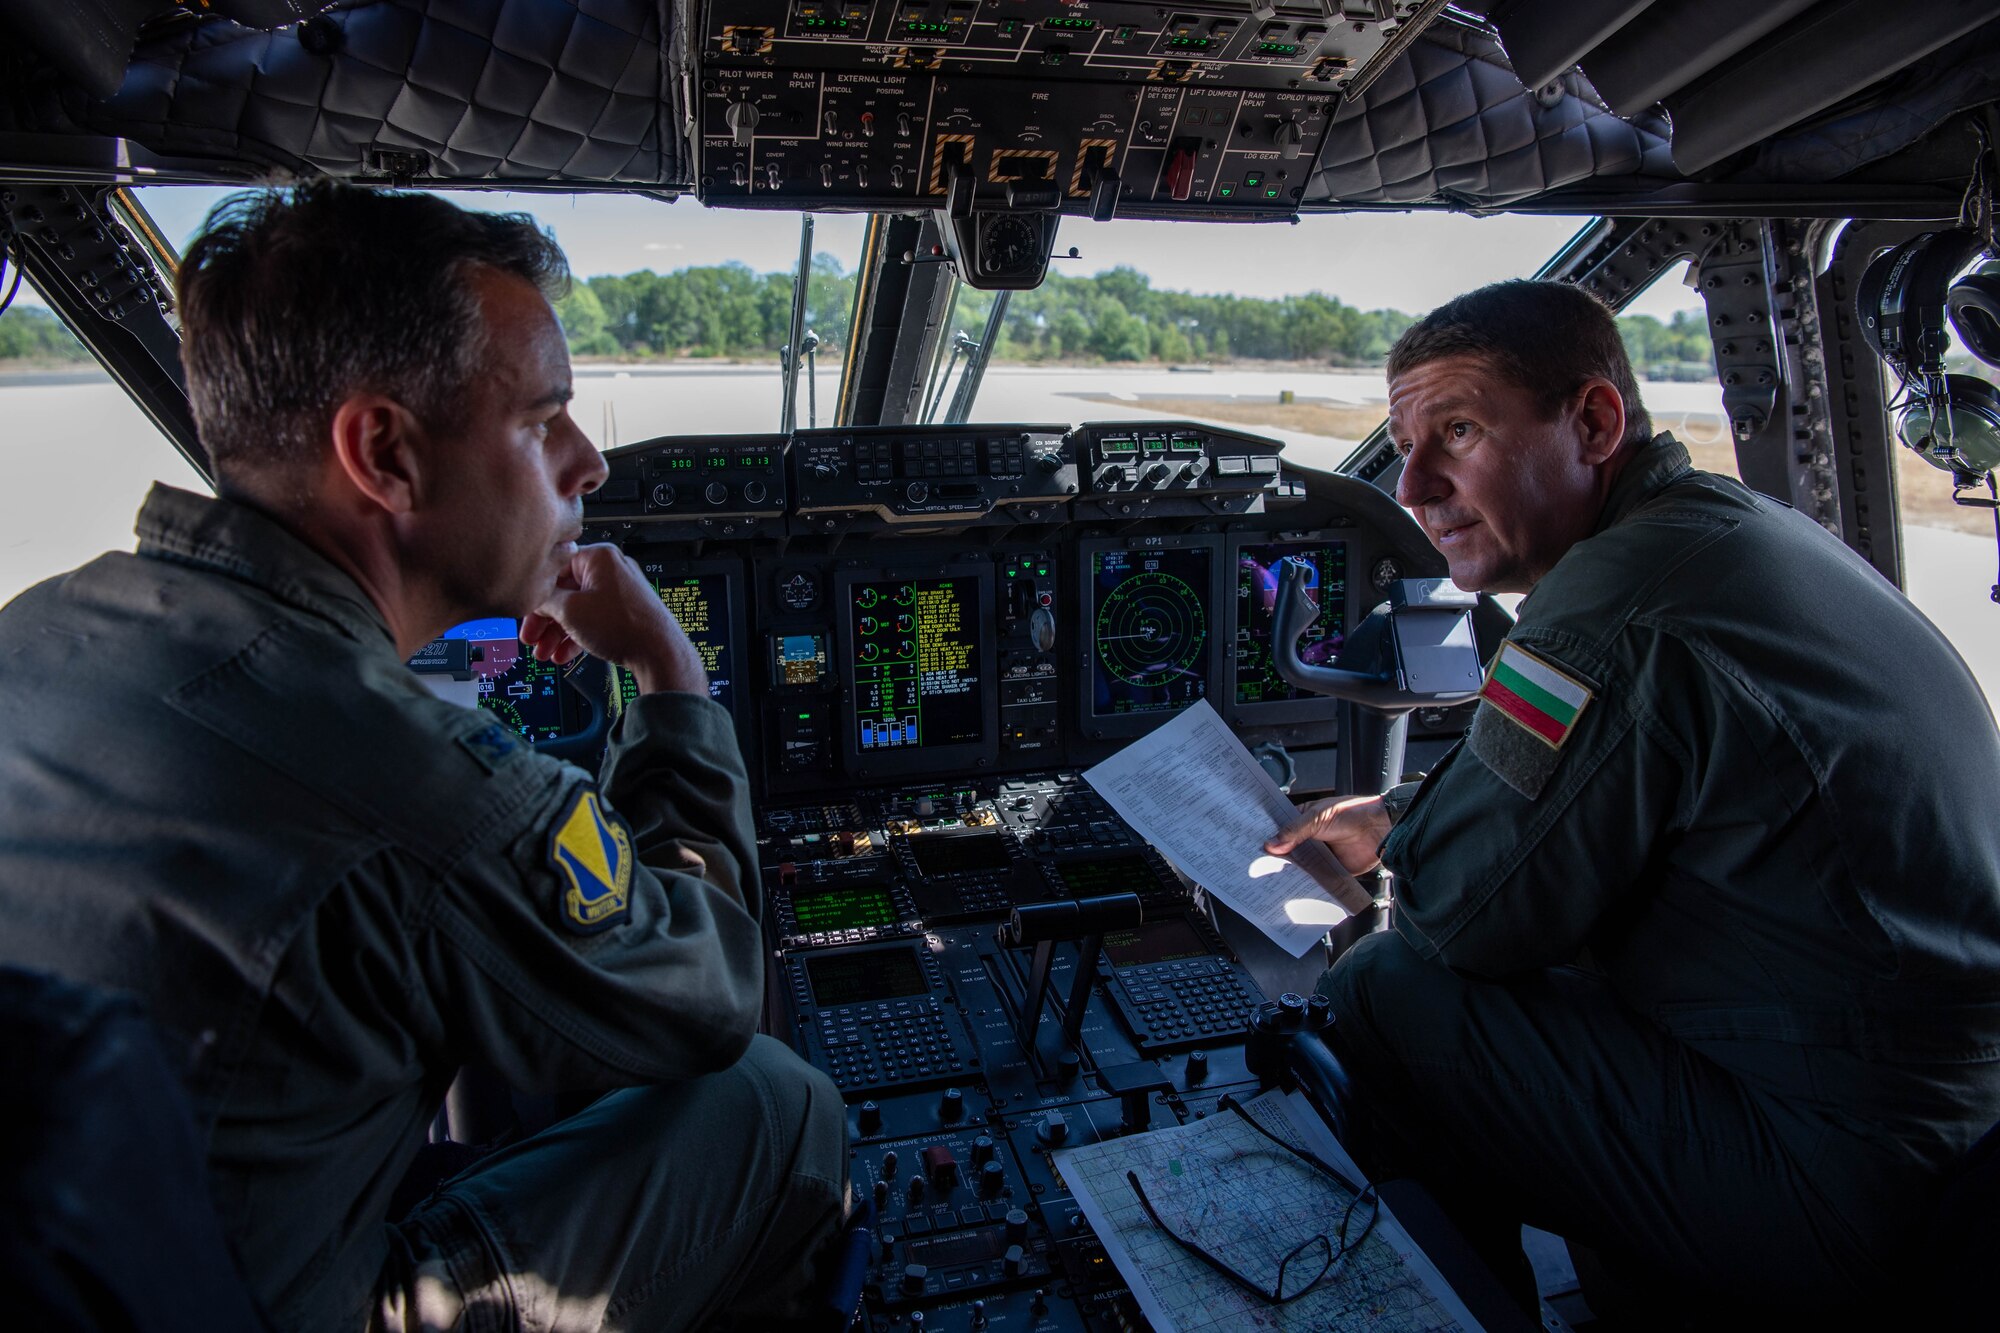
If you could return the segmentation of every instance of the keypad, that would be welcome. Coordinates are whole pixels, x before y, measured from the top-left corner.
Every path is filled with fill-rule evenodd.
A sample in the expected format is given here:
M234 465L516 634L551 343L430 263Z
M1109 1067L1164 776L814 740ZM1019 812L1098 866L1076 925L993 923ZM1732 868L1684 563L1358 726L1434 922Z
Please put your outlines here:
M1261 1001L1230 964L1218 958L1200 958L1125 969L1115 974L1113 996L1123 1016L1133 1031L1143 1052L1199 1044L1238 1036L1246 1027L1252 1008Z
M966 1055L954 1040L942 1007L934 996L847 1006L816 1013L811 1027L823 1052L822 1066L842 1089L946 1080L967 1070Z

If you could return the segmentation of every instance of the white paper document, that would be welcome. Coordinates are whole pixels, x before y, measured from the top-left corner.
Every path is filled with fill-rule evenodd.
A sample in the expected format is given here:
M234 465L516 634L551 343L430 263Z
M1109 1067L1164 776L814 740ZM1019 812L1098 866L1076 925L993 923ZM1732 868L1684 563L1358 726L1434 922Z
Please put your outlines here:
M1056 1152L1052 1159L1079 1207L1156 1333L1433 1333L1482 1327L1385 1204L1364 1234L1367 1200L1348 1208L1355 1196L1265 1140L1233 1112L1215 1111L1202 1120ZM1163 1222L1270 1291L1277 1286L1279 1260L1321 1235L1338 1244L1342 1219L1348 1219L1350 1248L1322 1282L1299 1300L1277 1307L1236 1287L1181 1248L1147 1215L1127 1177L1135 1175ZM1297 1095L1273 1091L1244 1107L1270 1133L1327 1161L1357 1183L1364 1179L1318 1117Z
M1296 958L1302 956L1330 927L1367 907L1371 899L1322 842L1305 842L1284 859L1263 852L1264 841L1297 818L1297 809L1206 701L1196 702L1160 728L1084 773L1085 780L1144 838L1184 874L1224 901Z

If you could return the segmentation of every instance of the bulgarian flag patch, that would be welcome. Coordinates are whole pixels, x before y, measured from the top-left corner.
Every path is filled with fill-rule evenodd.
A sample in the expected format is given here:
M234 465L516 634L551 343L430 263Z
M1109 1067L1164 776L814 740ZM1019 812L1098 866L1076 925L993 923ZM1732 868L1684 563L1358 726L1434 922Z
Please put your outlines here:
M1480 697L1551 748L1558 749L1564 744L1578 717L1594 696L1592 690L1570 675L1512 641L1503 641L1480 692Z

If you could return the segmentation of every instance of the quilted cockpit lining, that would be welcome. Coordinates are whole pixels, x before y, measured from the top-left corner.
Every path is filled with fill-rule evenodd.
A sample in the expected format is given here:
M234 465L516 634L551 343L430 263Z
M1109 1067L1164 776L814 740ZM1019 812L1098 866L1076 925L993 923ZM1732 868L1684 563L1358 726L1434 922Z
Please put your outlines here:
M180 25L139 44L121 89L111 98L69 107L76 122L93 131L130 138L163 155L254 161L285 170L309 167L337 176L381 173L382 150L429 165L427 174L453 180L613 182L667 187L685 184L690 170L660 0L354 0L331 8L308 44L296 27L264 32L219 19Z
M1338 108L1306 201L1377 205L1454 203L1469 207L1500 207L1592 177L1658 177L1663 183L1680 179L1671 162L1667 122L1657 110L1630 123L1607 110L1585 78L1573 70L1552 89L1524 90L1496 39L1483 30L1447 22L1432 27L1355 99Z

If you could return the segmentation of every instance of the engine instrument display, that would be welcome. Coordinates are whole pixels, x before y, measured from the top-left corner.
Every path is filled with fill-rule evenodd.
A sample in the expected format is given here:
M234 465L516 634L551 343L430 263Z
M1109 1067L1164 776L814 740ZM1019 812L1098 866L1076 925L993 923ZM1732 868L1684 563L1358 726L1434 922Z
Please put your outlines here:
M981 688L982 623L978 579L962 577L867 580L848 585L847 608L857 747L865 755L873 751L974 744L987 739Z
M822 1008L877 1002L927 993L931 987L913 945L899 948L811 955L805 961L814 1001Z
M1274 610L1285 556L1305 558L1311 569L1306 589L1319 611L1299 643L1300 658L1309 665L1330 665L1344 642L1346 589L1346 543L1345 542L1247 544L1238 551L1236 572L1235 703L1244 705L1315 697L1293 687L1278 674L1273 655Z
M1206 696L1208 683L1209 593L1212 552L1207 547L1172 547L1155 549L1101 549L1091 553L1089 566L1092 687L1091 712L1096 716L1175 711Z

